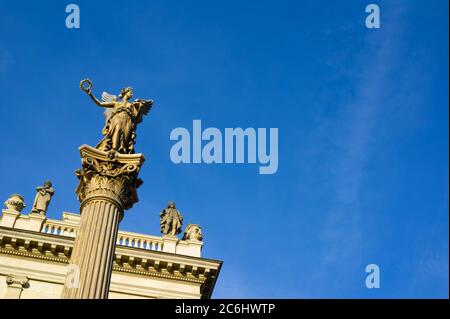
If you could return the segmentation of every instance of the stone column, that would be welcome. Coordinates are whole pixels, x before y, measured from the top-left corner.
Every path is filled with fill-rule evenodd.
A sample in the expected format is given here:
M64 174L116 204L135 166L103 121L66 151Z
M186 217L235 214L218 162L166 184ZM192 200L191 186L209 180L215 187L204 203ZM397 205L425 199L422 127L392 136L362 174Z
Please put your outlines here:
M4 299L20 299L23 289L28 287L29 283L29 279L25 276L19 275L8 275L6 279L7 288L5 292Z
M108 297L114 254L119 223L123 216L125 210L131 208L134 203L138 201L136 189L142 182L137 176L144 159L143 154L120 154L113 151L109 152L104 152L86 145L79 147L82 160L82 169L75 172L80 180L76 193L81 204L80 209L81 218L70 261L69 271L65 285L63 289L62 298L71 299L83 299L87 298L104 299Z

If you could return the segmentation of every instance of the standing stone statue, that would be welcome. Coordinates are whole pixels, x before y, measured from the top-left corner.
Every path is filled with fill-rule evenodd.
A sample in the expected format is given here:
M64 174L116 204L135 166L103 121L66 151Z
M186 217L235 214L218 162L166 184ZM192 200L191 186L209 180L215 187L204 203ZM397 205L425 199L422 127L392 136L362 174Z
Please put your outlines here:
M45 215L46 212L49 204L53 195L54 195L54 190L53 190L51 181L45 181L43 186L38 186L36 189L37 193L33 204L31 212L33 213L37 213L43 215Z
M112 95L105 92L102 93L102 101L100 101L92 94L92 83L89 79L85 79L80 82L80 88L93 100L95 104L106 109L104 113L106 121L105 125L102 131L104 138L97 144L96 148L107 152L113 150L123 154L133 154L136 135L136 126L141 122L144 115L148 114L153 104L152 100L145 100L137 99L130 101L133 96L133 89L130 87L123 88L118 96Z
M174 201L170 201L167 207L160 214L160 221L161 231L163 235L170 235L174 236L180 233L182 224L183 218L180 212L176 209Z

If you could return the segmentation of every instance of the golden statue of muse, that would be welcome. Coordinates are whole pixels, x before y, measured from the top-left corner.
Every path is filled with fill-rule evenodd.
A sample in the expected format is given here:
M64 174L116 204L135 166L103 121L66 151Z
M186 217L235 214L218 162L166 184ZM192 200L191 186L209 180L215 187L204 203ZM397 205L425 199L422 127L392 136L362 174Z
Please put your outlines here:
M102 140L97 144L96 148L106 152L113 151L124 154L133 154L136 135L136 127L142 120L144 115L148 114L153 104L153 100L149 99L148 100L136 99L132 101L133 93L133 89L130 87L123 88L118 96L102 92L101 101L96 98L92 92L92 83L89 79L85 79L80 82L80 88L99 106L105 108L105 116L106 122L102 132L104 136Z

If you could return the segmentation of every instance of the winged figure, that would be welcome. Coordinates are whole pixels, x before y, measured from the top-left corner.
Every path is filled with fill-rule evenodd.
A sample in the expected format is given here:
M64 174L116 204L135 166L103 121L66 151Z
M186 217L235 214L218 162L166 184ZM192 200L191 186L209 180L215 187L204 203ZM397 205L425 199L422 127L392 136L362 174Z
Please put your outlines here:
M88 79L80 81L80 87L94 102L97 105L105 108L104 117L105 115L105 125L102 131L103 139L97 144L96 148L107 152L113 150L125 154L130 154L134 153L134 148L137 124L141 123L144 116L148 114L153 104L153 100L149 99L148 100L136 99L132 101L133 93L133 89L130 87L123 88L118 96L103 92L101 97L101 101L96 98L92 92L92 82Z

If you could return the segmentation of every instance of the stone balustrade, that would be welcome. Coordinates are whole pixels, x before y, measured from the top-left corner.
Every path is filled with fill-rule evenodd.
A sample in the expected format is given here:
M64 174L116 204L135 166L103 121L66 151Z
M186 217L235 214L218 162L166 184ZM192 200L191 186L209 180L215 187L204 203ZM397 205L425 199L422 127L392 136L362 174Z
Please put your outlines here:
M64 236L73 237L75 238L76 234L77 227L72 225L68 225L63 222L63 221L47 219L43 223L41 231L48 234ZM62 213L65 214L67 213Z
M136 248L157 251L163 251L164 238L156 236L146 235L123 231L119 231L116 244L118 245Z
M49 219L44 216L36 214L23 214L6 209L3 209L0 221L0 227L20 229L44 233L56 236L61 236L75 238L77 234L78 225L80 220L80 215L66 212L62 213L62 220ZM193 240L181 240L174 236L161 236L163 237L142 234L124 231L119 230L116 244L123 247L135 249L157 251L196 257L201 257L201 250L204 242Z

